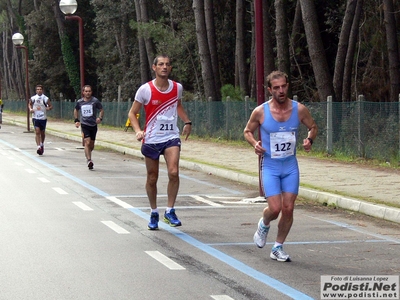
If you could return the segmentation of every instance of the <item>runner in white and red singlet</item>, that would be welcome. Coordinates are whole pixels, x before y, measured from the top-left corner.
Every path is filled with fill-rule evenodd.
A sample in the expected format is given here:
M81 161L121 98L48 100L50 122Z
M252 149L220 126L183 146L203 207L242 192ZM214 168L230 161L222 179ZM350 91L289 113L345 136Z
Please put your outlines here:
M154 230L158 229L159 215L157 204L157 182L159 174L159 159L160 155L164 155L167 166L169 180L167 189L168 199L167 207L164 216L164 221L172 226L181 226L181 222L176 215L174 207L179 187L179 164L181 140L180 141L179 129L177 125L178 117L185 123L182 133L187 141L190 134L192 124L181 102L183 89L181 84L168 79L172 69L170 58L166 55L159 55L154 60L152 68L155 73L155 79L142 85L136 93L134 102L129 112L129 118L133 129L136 134L137 140L142 142L141 152L145 157L147 172L146 190L150 204L151 210L150 221L147 229ZM137 116L143 105L146 117L145 128L141 129Z

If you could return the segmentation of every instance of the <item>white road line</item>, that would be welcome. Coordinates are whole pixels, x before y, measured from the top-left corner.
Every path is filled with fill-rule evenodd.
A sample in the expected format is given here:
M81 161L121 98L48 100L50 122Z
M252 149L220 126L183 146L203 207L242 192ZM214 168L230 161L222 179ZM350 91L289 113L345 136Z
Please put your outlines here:
M239 201L220 201L224 204L228 204L237 205L247 205L250 204L245 202Z
M67 192L62 189L58 187L53 187L54 190L58 193L64 195L69 194Z
M209 195L205 195L207 198L221 200L223 199L228 200L241 200L244 198L242 197L225 196L219 196Z
M129 234L129 231L126 230L118 225L112 221L100 221L104 224L119 234Z
M47 179L42 177L38 177L37 179L44 183L48 183L51 182Z
M222 207L224 205L219 204L209 200L205 199L202 197L195 195L191 195L191 197L198 201L200 201L206 204L208 204L212 206L218 207Z
M64 149L60 148L54 148L57 150L62 151L66 151Z
M123 201L118 199L119 198L112 196L108 196L110 197L105 197L109 200L117 204L118 205L122 206L121 207L129 209L129 208L133 208L134 207L129 204Z
M25 169L25 171L31 174L37 173L33 170L31 169L30 169Z
M81 202L73 202L73 204L74 204L80 208L85 211L92 211L94 210L85 204Z
M147 254L158 261L171 270L185 270L185 268L175 262L163 254L158 251L145 251Z
M226 295L211 295L211 299L212 298L216 300L234 300L234 299Z
M23 166L24 164L19 162L15 162L16 165L19 166Z

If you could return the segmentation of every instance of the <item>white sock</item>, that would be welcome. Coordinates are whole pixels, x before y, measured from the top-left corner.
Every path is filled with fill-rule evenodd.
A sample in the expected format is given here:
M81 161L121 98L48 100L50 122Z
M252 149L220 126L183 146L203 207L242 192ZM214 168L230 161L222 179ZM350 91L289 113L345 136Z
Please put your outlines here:
M167 207L166 209L166 213L170 213L170 212L172 208L173 207Z
M269 224L267 225L264 224L264 220L262 218L261 225L265 230L265 228L269 228L271 226Z
M284 245L281 243L275 242L274 247L275 248L280 246L281 247Z

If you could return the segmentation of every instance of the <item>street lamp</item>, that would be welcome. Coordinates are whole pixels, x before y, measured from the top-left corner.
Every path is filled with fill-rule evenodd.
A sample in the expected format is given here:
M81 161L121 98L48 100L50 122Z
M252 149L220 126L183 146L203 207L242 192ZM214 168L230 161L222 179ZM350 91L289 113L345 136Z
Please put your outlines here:
M30 120L29 115L30 111L29 106L29 100L30 96L29 87L29 80L28 59L28 49L27 47L22 45L24 41L24 39L23 35L19 33L15 33L12 37L12 41L16 47L16 48L20 48L25 49L25 63L26 83L26 94L27 114L27 132L30 132Z
M76 12L78 5L76 0L61 0L59 4L60 10L66 15L65 18L67 20L77 20L79 24L79 37L80 59L80 74L81 88L81 92L85 83L84 76L84 52L83 31L83 22L81 17L72 14Z

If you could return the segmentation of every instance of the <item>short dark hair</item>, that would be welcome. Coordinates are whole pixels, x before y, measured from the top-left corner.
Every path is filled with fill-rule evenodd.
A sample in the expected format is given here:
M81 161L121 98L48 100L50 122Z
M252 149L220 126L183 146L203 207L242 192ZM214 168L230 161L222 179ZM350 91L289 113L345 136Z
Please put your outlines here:
M35 88L38 88L39 87L43 89L43 85L39 84L37 84Z
M93 90L91 85L84 85L82 88L82 92L86 87L87 89L87 87L91 89L91 92Z
M164 54L159 54L161 55L157 55L153 61L153 65L157 65L158 61L158 59L162 57L163 58L168 58L171 64L171 59L168 55Z
M287 83L288 81L288 75L285 73L281 71L273 71L266 77L267 85L270 89L272 87L271 84L271 82L272 80L284 77L286 80Z

